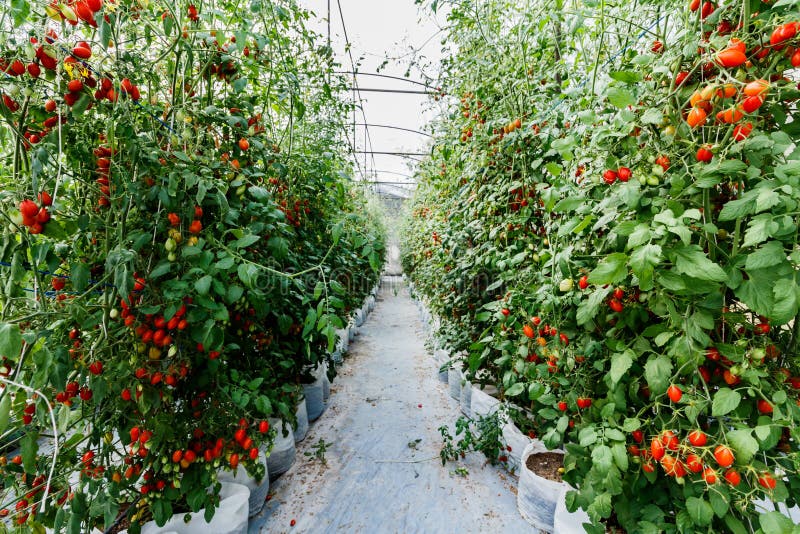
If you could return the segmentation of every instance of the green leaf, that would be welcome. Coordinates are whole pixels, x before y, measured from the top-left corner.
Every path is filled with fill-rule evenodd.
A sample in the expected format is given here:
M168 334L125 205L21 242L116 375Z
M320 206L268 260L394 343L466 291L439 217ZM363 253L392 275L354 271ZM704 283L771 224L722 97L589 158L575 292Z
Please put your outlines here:
M548 162L545 167L548 172L552 175L556 177L560 175L563 170L563 167L553 162Z
M726 526L732 534L749 534L752 530L747 529L741 521L737 518L731 514L727 514L722 518Z
M2 400L0 400L0 436L5 431L8 425L10 419L11 409L11 397L6 390L3 394Z
M772 214L762 214L753 218L748 225L742 245L743 248L756 245L766 240L774 234L779 229L779 225L773 219Z
M611 284L615 284L623 280L627 275L627 270L628 256L623 253L613 253L606 257L589 275L588 280L590 283L600 285Z
M715 515L720 518L724 517L727 513L729 509L729 498L727 494L727 490L720 490L719 488L715 488L709 492L709 500Z
M728 221L743 217L754 212L755 202L750 196L745 198L728 201L724 206L719 215L719 221Z
M619 381L627 372L630 368L633 362L633 360L630 355L630 351L624 351L626 352L613 354L611 358L611 368L609 373L609 377L612 383L612 389Z
M676 257L676 268L678 272L697 279L710 281L721 282L726 281L728 277L724 270L717 264L711 261L701 249L696 245L691 246L676 247L673 251Z
M71 110L73 117L79 118L83 115L91 101L89 96L87 93L83 93L78 100L72 107Z
M635 83L641 81L642 77L638 72L632 71L613 71L608 74L612 79L626 83Z
M644 124L649 124L660 125L663 121L663 114L660 110L653 108L648 108L643 114L640 121Z
M654 244L648 244L634 250L630 258L630 264L633 272L639 280L639 288L643 291L650 291L653 287L653 281L654 267L661 261L662 249L660 245Z
M592 426L582 428L578 436L580 447L587 447L596 443L598 439L598 435L596 431Z
M616 86L612 86L607 90L606 95L613 106L621 109L636 103L636 99L631 92Z
M511 397L520 395L525 389L524 383L518 382L509 387L507 391L506 389L505 395Z
M624 441L615 443L611 448L613 458L615 463L620 470L625 471L628 469L629 465L628 456L628 452L625 445ZM606 432L606 437L608 437L608 432Z
M645 377L653 394L659 395L665 392L669 385L672 374L673 365L669 357L663 354L658 356L651 356L645 366Z
M195 289L199 295L207 295L209 292L211 284L213 279L210 275L206 275L195 282Z
M597 314L600 306L604 301L608 294L612 291L612 287L610 286L605 288L600 287L598 288L590 294L588 299L582 301L579 306L576 315L576 319L579 325L584 326L590 325L592 321Z
M593 468L601 475L607 475L611 468L613 463L613 456L610 448L605 445L600 445L592 450L591 456L593 464Z
M162 261L151 271L148 277L150 279L156 279L170 272L172 267L172 262L166 261Z
M248 247L252 245L261 239L260 236L250 234L239 239L238 239L231 244L234 248L239 249Z
M689 497L686 501L686 507L691 518L695 525L700 526L706 526L710 524L713 518L714 513L711 505L702 498L694 497Z
M214 266L215 268L220 270L225 271L232 268L235 264L234 258L230 256L226 256L215 263Z
M626 418L623 423L623 430L626 432L633 432L641 427L641 421L637 418Z
M228 304L232 304L239 300L243 294L244 290L241 286L235 285L229 285L225 296L225 300Z
M253 288L258 274L258 268L250 264L240 264L238 268L238 275L240 280L244 283L247 288Z
M725 415L736 409L739 405L741 401L741 394L728 388L721 388L714 396L712 404L712 416L717 417Z
M733 449L737 463L744 465L748 465L759 448L758 441L752 435L752 429L737 429L727 433L727 439Z
M759 517L759 522L762 531L766 534L791 534L794 529L794 524L791 519L779 512L774 511L772 512L762 513Z
M23 462L23 465L25 472L31 474L36 472L36 460L38 449L37 435L32 432L27 432L20 442L21 454Z
M156 523L159 527L163 527L171 517L173 514L172 506L168 499L160 498L155 501L152 506L153 516Z
M774 266L786 261L786 254L783 249L783 245L777 241L770 241L748 255L745 266L745 270L752 270L765 268Z
M86 263L78 261L72 263L70 267L70 278L73 288L77 292L83 292L88 288L90 276L90 272Z
M568 197L561 200L553 207L552 211L558 213L563 213L567 212L572 211L581 206L584 205L585 199L575 196L571 197Z
M19 27L25 22L27 21L30 14L30 8L29 4L27 0L11 0L11 12L14 22L15 27Z
M780 267L776 267L747 271L748 279L743 281L734 291L735 295L748 307L759 315L772 316L775 303L773 295L773 289L782 275L780 269L784 269L788 267L788 263Z
M6 357L13 361L17 360L21 352L23 342L20 328L18 324L1 323L0 326L0 357Z
M590 515L594 513L601 517L609 517L612 511L612 495L607 491L596 496L593 501L588 507L587 511Z
M776 325L785 324L795 317L800 310L800 299L798 296L800 289L793 279L782 278L777 281L773 289L774 304L770 318L772 323Z
M701 175L718 174L723 175L727 177L744 172L747 168L746 164L740 160L736 159L729 159L725 160L722 160L716 165L706 167L703 171Z

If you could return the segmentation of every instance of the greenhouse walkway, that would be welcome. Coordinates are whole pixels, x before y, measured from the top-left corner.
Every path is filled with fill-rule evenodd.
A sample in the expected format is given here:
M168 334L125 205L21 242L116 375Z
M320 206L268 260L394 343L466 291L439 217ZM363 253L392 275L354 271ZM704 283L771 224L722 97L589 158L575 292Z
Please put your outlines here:
M437 380L433 358L424 348L422 329L416 307L398 277L396 284L384 281L375 310L368 318L332 386L329 407L298 446L296 464L270 488L272 498L250 525L250 533L312 532L393 533L427 533L528 532L532 530L516 510L516 480L511 474L484 464L482 457L467 457L467 476L456 474L452 463L443 468L439 455L442 441L438 428L444 424L452 425L460 414L457 402L449 397L445 385ZM314 456L325 441L324 464Z

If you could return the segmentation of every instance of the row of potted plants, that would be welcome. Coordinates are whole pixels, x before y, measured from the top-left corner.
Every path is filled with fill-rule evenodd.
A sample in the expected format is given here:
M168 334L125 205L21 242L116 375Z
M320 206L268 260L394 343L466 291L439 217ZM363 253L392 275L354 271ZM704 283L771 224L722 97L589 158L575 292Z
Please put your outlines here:
M764 501L792 508L800 489L798 435L800 369L797 357L796 202L796 128L789 118L799 95L794 67L798 14L786 2L620 2L615 5L543 0L525 8L501 0L488 2L438 2L430 8L449 7L450 39L458 46L445 63L447 113L436 125L437 139L431 157L421 166L419 187L404 231L404 269L438 321L437 337L458 359L470 383L497 387L498 397L519 407L511 414L522 433L536 435L549 449L564 448L563 479L577 489L566 494L567 508L587 511L591 533L610 526L633 532L689 530L792 532L790 518L763 506Z
M330 53L306 25L310 14L292 2L250 3L248 9L213 2L73 1L44 5L20 0L0 17L0 217L4 218L0 252L0 358L0 429L6 454L0 458L3 524L25 531L44 525L58 532L86 532L95 527L139 532L149 520L161 527L177 513L202 511L209 520L220 500L219 469L242 471L260 480L280 429L293 426L305 386L334 353L338 335L377 282L383 259L383 227L372 200L352 181L343 129L349 109L339 90L347 85L334 74Z
M560 479L563 469L563 450L548 451L544 444L532 434L525 435L516 427L511 412L520 408L512 403L502 401L497 398L497 389L490 386L482 389L472 385L461 370L449 366L459 361L445 348L436 348L433 353L440 380L448 385L448 393L458 402L462 415L455 423L453 433L447 425L440 427L444 442L441 454L443 465L450 461L460 461L467 453L482 453L489 462L519 476L516 491L519 513L535 528L542 531L564 533L583 532L582 523L590 521L584 511L569 512L565 506L566 493L572 488ZM430 346L438 347L442 342L435 337L430 323L436 321L422 301L417 302Z

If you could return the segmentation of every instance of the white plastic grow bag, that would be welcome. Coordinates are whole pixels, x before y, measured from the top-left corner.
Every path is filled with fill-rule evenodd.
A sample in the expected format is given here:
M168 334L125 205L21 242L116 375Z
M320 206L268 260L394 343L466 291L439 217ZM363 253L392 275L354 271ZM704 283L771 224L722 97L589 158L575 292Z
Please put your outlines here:
M511 422L506 422L502 427L503 440L506 446L506 454L508 458L507 466L509 470L515 471L519 471L524 462L523 458L524 453L531 443L536 443L539 448L546 450L540 442L532 439L525 435Z
M235 472L225 469L218 471L218 481L239 484L246 486L250 493L249 500L249 511L248 516L252 517L260 513L266 501L269 491L269 478L268 467L266 459L266 447L259 450L258 461L264 465L265 469L264 477L260 481L249 475L243 466L239 466Z
M327 406L330 396L330 389L331 383L328 377L328 366L327 362L320 365L320 371L322 376L323 384L323 401Z
M486 390L482 390L473 385L470 396L472 417L475 418L483 417L487 416L493 412L498 410L500 403L498 399L488 394Z
M270 482L274 481L281 475L289 470L295 461L296 453L295 443L293 429L289 426L286 430L288 435L284 436L284 425L282 421L278 419L269 419L270 427L275 428L277 433L273 447L267 459L267 463Z
M163 527L159 527L152 521L144 524L142 528L142 534L165 534L169 533L180 534L248 534L248 516L250 492L248 488L242 484L223 482L220 494L220 505L216 510L211 522L206 522L204 516L204 510L194 513L190 513L191 519L189 523L184 522L185 514L175 514ZM127 534L127 530L122 533Z
M347 329L340 329L335 331L338 338L337 344L336 344L338 351L342 352L346 352L349 347L349 335Z
M471 403L471 399L472 387L470 381L465 381L462 385L460 395L460 406L462 413L468 417L472 417Z
M526 464L528 457L534 454L549 452L561 453L562 451L548 451L541 442L535 441L529 444L522 453L521 464L517 496L517 506L522 517L535 528L550 533L557 532L554 527L556 504L568 487L567 483L551 481L537 475L527 468Z
M295 442L300 442L305 438L309 428L309 423L305 397L297 405L295 413L297 419L297 423L294 432L294 436Z
M313 373L314 382L307 384L303 384L303 388L306 404L308 421L312 422L319 418L325 409L323 375L322 366L319 366Z
M448 371L448 376L449 392L450 396L460 402L461 398L462 374L460 370L456 368L450 368Z

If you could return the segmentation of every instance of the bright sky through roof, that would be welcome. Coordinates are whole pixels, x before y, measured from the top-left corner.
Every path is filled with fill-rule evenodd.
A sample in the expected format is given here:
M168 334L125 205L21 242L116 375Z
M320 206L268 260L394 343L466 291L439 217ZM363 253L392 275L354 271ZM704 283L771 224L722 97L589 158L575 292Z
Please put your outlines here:
M343 70L352 71L350 59L345 50L345 39L340 12L340 6L355 62L360 64L358 70L363 73L377 73L404 78L414 48L427 66L425 72L433 77L441 55L441 34L438 29L445 22L442 16L439 21L432 20L427 10L422 10L411 0L301 0L301 5L312 10L318 17L317 25L313 27L323 35L327 33L328 4L330 4L332 46ZM431 117L427 95L361 91L367 124L392 126L421 131ZM356 150L383 152L427 152L428 138L415 133L374 126L368 127L368 137L363 126L356 126ZM375 170L375 176L369 179L384 182L407 182L411 180L413 160L393 155L373 154L358 154L360 165L370 172ZM426 90L421 86L403 81L364 75L359 75L358 86L363 89ZM419 72L412 70L409 79L420 81ZM382 186L381 191L396 192L397 187ZM355 122L364 124L364 118L359 111ZM388 57L389 63L378 73L378 68Z

